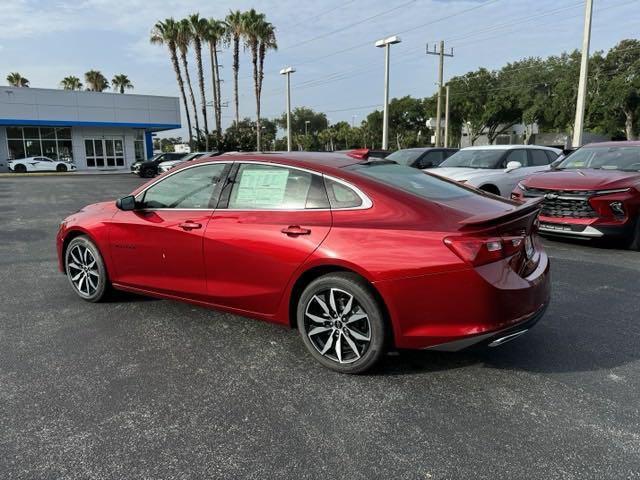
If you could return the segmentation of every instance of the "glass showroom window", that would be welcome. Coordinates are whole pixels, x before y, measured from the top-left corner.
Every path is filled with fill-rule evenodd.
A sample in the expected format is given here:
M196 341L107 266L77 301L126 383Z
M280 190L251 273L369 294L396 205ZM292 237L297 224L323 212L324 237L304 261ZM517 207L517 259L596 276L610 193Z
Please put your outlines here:
M135 159L137 161L146 161L145 154L145 149L144 130L136 130L135 133L134 143Z
M35 127L7 127L7 133L9 153L9 159L18 159L27 157L42 156L48 157L56 160L73 161L72 149L71 132L71 128Z

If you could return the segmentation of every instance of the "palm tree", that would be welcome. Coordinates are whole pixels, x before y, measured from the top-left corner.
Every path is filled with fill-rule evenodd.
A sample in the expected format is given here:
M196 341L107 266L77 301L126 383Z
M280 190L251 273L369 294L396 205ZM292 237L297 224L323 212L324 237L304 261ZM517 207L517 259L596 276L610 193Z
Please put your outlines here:
M243 28L245 39L245 48L248 48L251 54L253 70L254 89L256 101L256 137L257 141L256 146L258 151L261 151L260 138L260 113L259 90L258 52L262 34L263 24L266 23L264 14L257 13L255 9L251 9L243 14Z
M13 72L7 75L6 79L10 86L15 87L29 87L29 80L21 75L21 74L17 72Z
M178 61L177 52L178 23L173 18L169 18L164 21L158 21L152 29L150 40L152 44L163 45L167 46L176 77L186 113L187 124L189 135L189 143L192 144L192 131L191 120L184 87L184 84Z
M211 18L209 21L209 27L207 31L206 38L209 45L210 57L212 72L212 84L216 130L220 136L221 133L221 99L220 82L218 56L218 47L225 36L227 29L227 24L223 21Z
M205 41L208 33L209 23L207 19L201 17L196 13L189 17L195 52L197 69L201 100L201 109L204 121L204 125L206 148L208 151L208 134L209 132L206 105L206 101L204 85L204 77L202 63L202 42Z
M61 88L68 90L82 90L83 85L78 77L74 76L66 76L60 83Z
M188 67L187 55L189 47L193 40L193 36L190 23L188 19L183 19L177 23L177 31L176 43L184 69L186 82L189 90L190 98L194 114L196 132L199 140L201 133L197 109Z
M245 24L244 19L244 14L238 10L234 11L230 11L226 18L227 30L226 41L229 43L233 42L233 67L234 89L235 120L237 126L239 123L239 108L238 85L239 57L239 47L241 38L244 37L244 28Z
M124 94L126 89L133 89L134 86L126 74L120 74L114 76L111 82L112 86L115 91L119 91L119 93Z
M90 70L84 74L85 82L87 86L87 90L97 92L102 92L108 88L109 88L109 83L105 76L99 71L95 70Z
M260 144L260 137L261 133L260 124L261 96L264 74L264 62L267 50L277 50L277 45L274 25L268 22L262 21L258 33L259 42L258 51L258 77L256 95L258 135L257 139L258 147Z

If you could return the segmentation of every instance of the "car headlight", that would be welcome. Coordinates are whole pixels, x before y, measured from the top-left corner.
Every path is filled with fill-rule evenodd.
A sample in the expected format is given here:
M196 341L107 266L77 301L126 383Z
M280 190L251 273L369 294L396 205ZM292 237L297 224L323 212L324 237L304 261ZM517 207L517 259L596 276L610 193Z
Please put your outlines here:
M522 184L524 183L520 182L517 184L517 188L523 191L526 191L527 189L527 187Z

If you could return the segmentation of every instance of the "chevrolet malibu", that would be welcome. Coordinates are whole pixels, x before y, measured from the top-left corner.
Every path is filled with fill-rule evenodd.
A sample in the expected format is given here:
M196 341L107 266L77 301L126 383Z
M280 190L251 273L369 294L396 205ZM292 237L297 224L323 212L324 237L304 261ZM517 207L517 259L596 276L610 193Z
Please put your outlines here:
M361 373L373 366L388 348L459 350L474 344L497 346L522 334L538 321L550 300L549 261L536 234L539 200L522 205L382 159L365 160L342 154L230 154L183 164L118 200L88 206L62 221L57 238L58 263L78 297L94 303L104 298L110 288L192 303L297 328L310 355L324 366L345 373Z

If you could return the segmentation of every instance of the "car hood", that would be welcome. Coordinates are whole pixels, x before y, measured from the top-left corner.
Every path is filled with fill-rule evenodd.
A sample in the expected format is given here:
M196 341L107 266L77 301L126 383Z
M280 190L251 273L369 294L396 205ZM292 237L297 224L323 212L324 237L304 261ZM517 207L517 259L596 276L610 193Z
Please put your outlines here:
M435 168L429 169L429 173L437 175L457 181L468 181L480 177L485 178L505 173L503 169L482 169L462 167L437 167Z
M640 186L640 172L630 172L611 170L583 169L569 169L567 170L554 170L533 175L523 182L525 186L533 188L560 190L598 190L624 188L636 186Z

